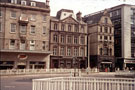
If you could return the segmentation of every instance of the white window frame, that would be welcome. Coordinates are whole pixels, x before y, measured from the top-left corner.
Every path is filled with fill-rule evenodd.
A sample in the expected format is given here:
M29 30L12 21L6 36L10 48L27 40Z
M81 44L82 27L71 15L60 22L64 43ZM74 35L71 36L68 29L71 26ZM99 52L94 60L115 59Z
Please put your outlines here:
M10 33L15 33L16 31L16 25L17 27L16 23L11 23L10 26ZM13 24L13 28L12 26Z
M42 33L44 36L46 33L46 26L43 26Z
M57 55L57 47L53 47L53 55Z
M35 25L31 25L30 30L30 34L35 34L36 32L36 26Z
M61 47L60 50L60 55L64 56L65 51L64 53L65 50L64 47Z
M42 16L43 22L46 22L47 18L47 16L45 15Z
M20 33L22 34L26 34L27 28L27 26L25 25L20 25ZM22 26L24 26L26 27L22 29Z
M35 6L34 7L36 6L36 2L31 2L31 6Z
M26 5L26 1L24 0L22 0L21 3L21 5Z
M31 18L30 19L31 21L35 21L36 19L36 15L35 14L31 14Z
M16 11L12 11L10 12L10 16L11 18L16 19L17 15L16 15ZM13 14L15 14L13 15ZM15 15L15 16L14 15Z
M42 41L42 50L46 50L46 41Z
M12 5L13 4L16 4L17 2L17 0L11 0Z
M67 51L67 56L71 56L71 48L68 48Z
M35 42L36 41L32 40L30 42L30 50L35 50Z
M9 49L15 49L15 39L10 39L9 42ZM12 46L11 41L12 40L14 40L14 44Z

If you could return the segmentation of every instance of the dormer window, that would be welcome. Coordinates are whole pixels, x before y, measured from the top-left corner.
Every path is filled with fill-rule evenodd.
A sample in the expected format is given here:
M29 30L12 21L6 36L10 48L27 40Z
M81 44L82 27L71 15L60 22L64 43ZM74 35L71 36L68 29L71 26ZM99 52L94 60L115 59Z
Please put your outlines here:
M17 2L17 0L11 0L11 3L16 4Z
M31 6L36 6L36 2L31 2Z
M22 0L21 3L21 5L26 5L26 1Z

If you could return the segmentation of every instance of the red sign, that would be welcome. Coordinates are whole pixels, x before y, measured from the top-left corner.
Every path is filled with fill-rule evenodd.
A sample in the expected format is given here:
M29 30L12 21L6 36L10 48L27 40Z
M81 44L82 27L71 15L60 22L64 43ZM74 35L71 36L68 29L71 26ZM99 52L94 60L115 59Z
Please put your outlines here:
M20 60L24 60L27 59L28 56L24 54L19 54L18 57Z

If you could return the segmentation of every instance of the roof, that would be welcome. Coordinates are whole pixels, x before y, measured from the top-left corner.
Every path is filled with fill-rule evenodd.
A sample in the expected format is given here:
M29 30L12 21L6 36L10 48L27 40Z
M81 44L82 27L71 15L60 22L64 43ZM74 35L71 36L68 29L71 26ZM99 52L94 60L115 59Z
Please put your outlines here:
M83 18L83 21L89 24L93 24L98 23L103 15L103 11L102 13L99 13L94 15L90 15L88 16Z
M62 12L68 12L73 13L73 10L66 9L62 9L57 12L57 16L55 17L60 18Z
M27 6L30 6L31 1L32 2L36 2L36 6L41 8L45 8L46 6L47 5L43 2L39 2L31 0L25 0L27 3L26 2ZM0 4L1 2L4 3L11 3L11 0L0 0ZM21 4L21 0L17 0L17 4Z

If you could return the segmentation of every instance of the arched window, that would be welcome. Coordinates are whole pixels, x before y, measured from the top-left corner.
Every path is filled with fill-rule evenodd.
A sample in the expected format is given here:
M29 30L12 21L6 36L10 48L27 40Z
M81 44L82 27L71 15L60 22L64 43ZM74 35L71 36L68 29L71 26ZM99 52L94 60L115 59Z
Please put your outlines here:
M68 31L71 32L71 25L68 25Z
M58 25L56 24L54 24L54 30L57 30L58 29Z
M63 23L61 26L61 31L64 31L65 29L65 25Z

